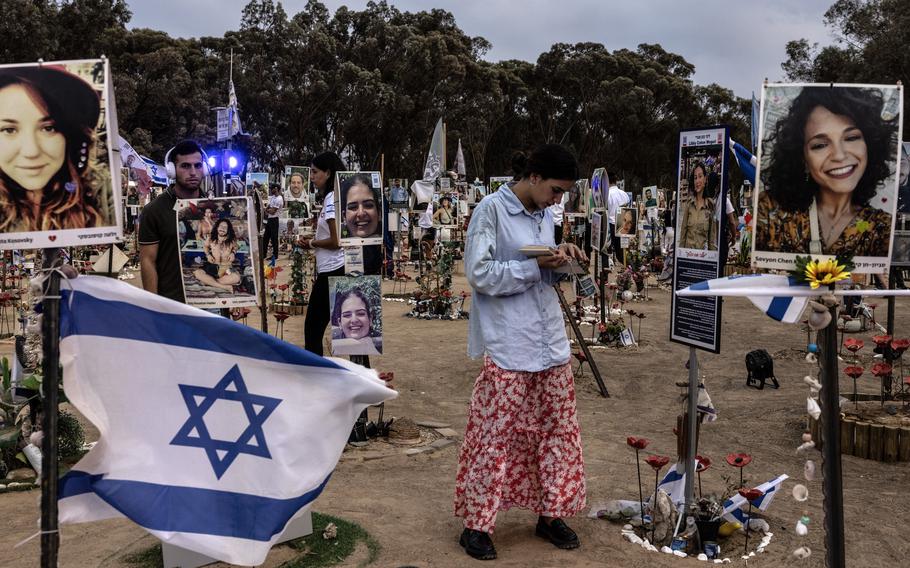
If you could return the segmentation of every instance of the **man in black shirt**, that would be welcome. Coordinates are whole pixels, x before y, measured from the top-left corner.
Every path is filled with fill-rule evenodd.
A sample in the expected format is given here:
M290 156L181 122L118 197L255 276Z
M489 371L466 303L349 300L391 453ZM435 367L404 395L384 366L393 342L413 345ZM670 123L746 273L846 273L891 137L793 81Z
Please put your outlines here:
M168 174L173 182L171 186L143 209L140 220L139 234L141 278L144 289L179 302L185 302L179 256L179 248L175 207L177 199L196 199L202 197L200 189L205 173L203 151L195 141L182 141L169 152L167 159Z

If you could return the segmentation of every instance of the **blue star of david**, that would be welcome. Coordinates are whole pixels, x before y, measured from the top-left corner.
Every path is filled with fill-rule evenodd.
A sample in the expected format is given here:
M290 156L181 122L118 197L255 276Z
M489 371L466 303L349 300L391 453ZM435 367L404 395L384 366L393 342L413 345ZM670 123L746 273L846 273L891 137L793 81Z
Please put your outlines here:
M262 427L265 421L282 400L259 395L250 394L237 365L234 365L215 387L210 388L193 385L178 384L190 414L188 419L169 444L179 446L197 447L204 449L218 479L220 479L235 460L241 453L271 459ZM206 413L218 399L240 402L250 423L235 442L213 439L208 431L204 419ZM197 398L203 399L197 403Z

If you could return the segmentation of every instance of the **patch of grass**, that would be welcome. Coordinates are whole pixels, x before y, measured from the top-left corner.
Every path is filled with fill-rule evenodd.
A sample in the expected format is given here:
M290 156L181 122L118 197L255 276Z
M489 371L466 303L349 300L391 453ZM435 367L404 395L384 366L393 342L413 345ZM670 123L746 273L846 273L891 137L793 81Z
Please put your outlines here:
M318 513L312 513L313 533L307 536L284 543L300 553L297 557L281 565L281 568L326 568L339 564L354 552L359 542L363 541L368 550L368 557L360 566L367 566L375 561L380 551L380 545L366 530L354 523L335 517ZM163 563L161 543L122 557L124 562L136 568L159 568ZM330 522L337 526L337 538L330 540L324 539L322 535L325 528Z
M160 543L151 547L128 555L123 557L123 561L137 568L160 568L163 564L162 547Z
M312 516L313 526L313 533L305 537L291 541L287 543L294 548L303 552L301 556L284 564L280 568L323 568L333 566L341 562L353 553L358 543L362 540L369 551L368 558L359 566L365 566L375 561L380 551L380 545L367 531L355 523L332 516L313 512ZM323 539L323 532L328 523L334 523L337 528L337 538L330 540Z

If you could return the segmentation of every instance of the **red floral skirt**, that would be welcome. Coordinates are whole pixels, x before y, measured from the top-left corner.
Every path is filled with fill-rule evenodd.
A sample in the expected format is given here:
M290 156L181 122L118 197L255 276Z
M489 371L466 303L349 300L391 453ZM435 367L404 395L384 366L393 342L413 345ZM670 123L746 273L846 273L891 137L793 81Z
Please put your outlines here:
M569 363L540 372L509 371L499 368L486 356L483 369L474 386L468 422L460 456L454 500L455 515L462 517L466 528L492 533L497 512L514 507L525 508L547 517L564 518L573 516L584 508L586 493L583 458L576 410L573 374Z

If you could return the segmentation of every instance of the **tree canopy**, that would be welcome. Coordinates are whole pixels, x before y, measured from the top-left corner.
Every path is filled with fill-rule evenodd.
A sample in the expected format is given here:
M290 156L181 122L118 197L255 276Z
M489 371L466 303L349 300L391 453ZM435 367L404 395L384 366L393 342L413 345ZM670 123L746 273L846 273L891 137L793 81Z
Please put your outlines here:
M161 159L169 146L186 137L215 142L215 108L227 104L230 51L234 53L233 74L244 130L250 133L244 148L257 169L307 163L318 151L335 150L362 169L377 169L384 154L387 176L413 178L421 173L433 125L442 116L448 125L448 164L452 163L457 140L462 139L469 177L508 174L511 154L545 142L561 142L576 152L584 173L603 165L633 186L674 183L678 129L724 123L733 127L734 138L748 140L749 102L718 85L697 85L691 80L696 68L683 57L652 43L611 51L598 43L555 44L535 62L513 61L489 62L482 58L492 45L485 39L464 34L451 13L438 9L404 13L383 0L356 11L343 6L333 14L321 2L310 0L299 13L291 15L275 0L251 0L243 10L240 27L219 37L179 39L152 29L127 29L131 14L125 0L0 0L2 44L0 54L4 63L106 56L111 60L121 134L140 152Z

